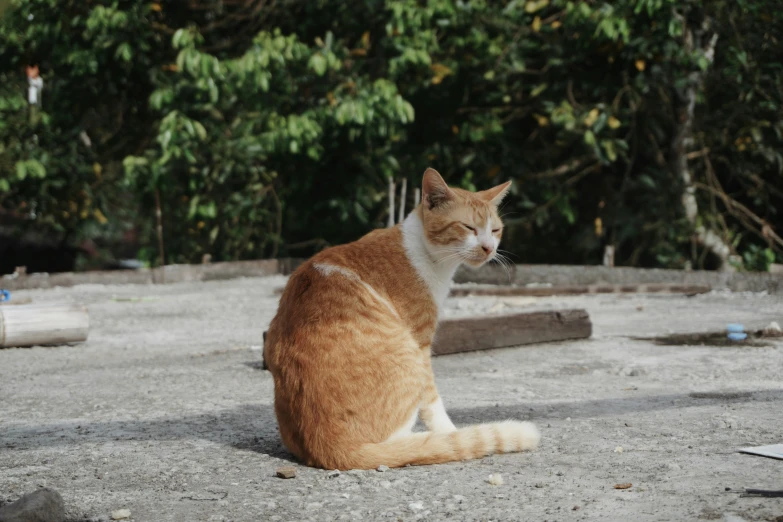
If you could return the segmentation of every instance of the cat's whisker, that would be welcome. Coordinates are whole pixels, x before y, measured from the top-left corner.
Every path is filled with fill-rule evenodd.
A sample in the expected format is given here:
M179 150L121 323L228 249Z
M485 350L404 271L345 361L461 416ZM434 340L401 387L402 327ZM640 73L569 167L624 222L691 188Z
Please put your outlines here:
M497 251L494 259L493 260L497 261L500 266L502 266L507 275L509 282L511 281L511 271L510 269L512 264L510 260L505 256L498 251Z
M508 260L508 256L513 256L518 258L519 256L511 252L506 250L499 249L496 251L505 254L507 254L508 255L503 257L506 257Z
M461 251L459 251L451 254L442 258L435 263L439 265L449 261L454 261L452 260L459 259L466 260L467 258L463 255Z

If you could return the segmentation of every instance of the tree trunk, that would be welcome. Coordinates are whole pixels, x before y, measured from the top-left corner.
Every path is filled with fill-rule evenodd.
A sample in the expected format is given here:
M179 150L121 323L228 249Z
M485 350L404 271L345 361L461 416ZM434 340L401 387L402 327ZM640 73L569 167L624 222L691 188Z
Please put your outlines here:
M717 256L720 261L719 270L732 272L733 268L729 263L731 248L717 233L698 221L699 211L695 193L693 178L688 165L688 152L693 146L693 126L697 94L703 87L706 71L699 70L689 73L687 87L677 91L677 104L675 111L678 121L671 147L671 161L673 172L681 180L683 187L681 199L686 218L693 228L696 241ZM718 37L717 32L706 40L709 24L706 18L701 25L691 27L684 17L680 17L684 25L683 36L683 45L686 52L692 53L697 49L702 50L710 66L714 59L714 52Z

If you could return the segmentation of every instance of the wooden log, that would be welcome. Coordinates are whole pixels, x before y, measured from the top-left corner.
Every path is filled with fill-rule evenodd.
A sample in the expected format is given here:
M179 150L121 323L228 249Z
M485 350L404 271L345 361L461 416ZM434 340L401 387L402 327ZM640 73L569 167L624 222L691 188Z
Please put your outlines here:
M88 335L89 325L89 318L87 310L83 305L71 304L51 305L34 304L5 307L0 308L0 347L21 347L39 345L52 345L86 341Z
M568 309L556 311L549 311L469 318L461 318L447 319L440 322L432 347L432 355L445 355L464 352L584 338L589 338L592 333L592 325L588 313L582 309ZM268 370L262 351L262 369ZM265 344L267 334L265 330L262 336Z
M508 315L445 319L439 325L432 348L433 355L443 355L478 350L500 348L546 342L588 338L592 332L592 326L588 313L581 309L568 309L564 310L512 314Z
M451 289L450 297L475 296L545 296L568 295L624 293L661 293L694 295L710 292L712 287L701 285L659 284L640 284L638 285L586 285L564 286L536 287L494 286L481 286L457 288Z

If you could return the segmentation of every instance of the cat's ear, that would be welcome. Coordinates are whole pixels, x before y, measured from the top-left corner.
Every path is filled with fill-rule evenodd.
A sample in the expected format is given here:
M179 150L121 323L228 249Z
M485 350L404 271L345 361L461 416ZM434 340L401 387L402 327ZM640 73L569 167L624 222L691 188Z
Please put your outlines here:
M507 194L510 188L512 181L507 181L507 182L484 191L478 192L477 195L482 199L497 206L499 205Z
M448 187L446 183L438 172L432 168L428 168L424 174L422 184L422 200L426 209L431 210L440 207L445 203L454 199L456 194Z

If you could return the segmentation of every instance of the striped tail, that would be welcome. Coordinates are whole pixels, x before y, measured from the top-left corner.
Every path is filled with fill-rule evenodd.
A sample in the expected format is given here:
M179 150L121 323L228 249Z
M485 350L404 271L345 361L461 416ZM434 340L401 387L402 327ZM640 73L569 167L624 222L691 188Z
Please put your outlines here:
M506 421L497 423L474 425L446 433L427 432L415 433L375 444L363 444L348 460L346 469L369 469L384 465L391 467L401 467L407 465L422 465L435 464L479 458L496 453L509 453L535 449L540 439L539 431L534 424L528 422Z

